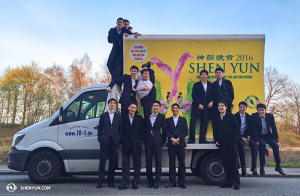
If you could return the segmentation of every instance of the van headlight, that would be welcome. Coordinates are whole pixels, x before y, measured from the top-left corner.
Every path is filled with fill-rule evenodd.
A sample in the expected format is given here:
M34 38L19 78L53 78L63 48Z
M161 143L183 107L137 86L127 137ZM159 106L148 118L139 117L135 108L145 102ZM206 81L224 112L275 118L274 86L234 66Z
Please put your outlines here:
M17 145L23 138L25 135L26 134L20 133L16 133L13 138L12 145L13 146Z

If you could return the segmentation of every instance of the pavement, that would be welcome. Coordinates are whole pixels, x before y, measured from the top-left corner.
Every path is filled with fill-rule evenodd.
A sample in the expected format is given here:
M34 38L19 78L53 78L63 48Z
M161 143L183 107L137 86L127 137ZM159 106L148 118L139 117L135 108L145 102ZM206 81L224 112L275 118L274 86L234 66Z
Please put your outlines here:
M275 167L265 167L265 177L300 177L300 168L283 168L283 170L286 174L286 176L284 176L275 171ZM27 172L21 172L9 169L7 166L0 166L0 175L27 175ZM162 168L163 175L168 175L169 169L167 168ZM187 169L186 171L186 175L189 176L193 176L193 175L190 169ZM253 176L252 175L252 171L251 173L250 168L247 168L247 172L249 177ZM141 171L142 175L146 173L146 169L142 167ZM120 170L116 170L116 175L121 174L122 171ZM259 167L258 169L258 174L259 172ZM95 175L97 175L96 173Z

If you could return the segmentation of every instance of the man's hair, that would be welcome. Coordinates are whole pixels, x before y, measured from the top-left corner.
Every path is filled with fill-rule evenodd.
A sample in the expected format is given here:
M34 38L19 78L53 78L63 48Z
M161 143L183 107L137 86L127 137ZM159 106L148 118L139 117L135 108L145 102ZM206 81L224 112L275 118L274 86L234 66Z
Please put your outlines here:
M108 101L108 105L111 101L115 101L116 105L117 103L116 99L112 98L111 97Z
M128 29L128 30L133 29L130 25Z
M138 108L138 104L135 102L133 102L129 104L128 107L130 107L132 105L136 105L137 109Z
M130 23L129 20L125 19L124 18L123 23L127 22Z
M221 99L218 103L219 106L220 103L225 105L225 107L229 107L228 106L227 102L226 102L222 100Z
M136 69L138 73L139 69L137 66L133 65L132 65L130 69L131 72L132 69Z
M174 106L177 106L180 110L180 107L178 103L173 103L172 106L172 110Z
M120 20L124 21L125 20L121 17L120 16L117 20L117 23L119 19Z
M200 72L200 76L202 73L206 73L208 76L208 71L207 70L203 70Z
M154 100L156 101L154 101L152 107L156 102L161 108L161 104L160 101Z
M221 71L223 74L224 70L221 68L216 68L215 70L215 74L217 71Z
M265 104L260 103L256 105L258 106L256 107L258 111L259 108L264 108L266 111L266 107Z
M145 71L149 72L149 69L143 69L141 72L142 75Z
M244 101L243 101L239 103L239 107L241 105L244 105L247 109L248 104Z

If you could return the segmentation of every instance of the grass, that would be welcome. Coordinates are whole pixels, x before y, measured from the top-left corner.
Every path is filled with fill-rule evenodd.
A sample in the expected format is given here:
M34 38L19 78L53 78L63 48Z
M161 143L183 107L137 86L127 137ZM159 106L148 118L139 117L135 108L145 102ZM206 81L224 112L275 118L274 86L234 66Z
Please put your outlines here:
M288 163L284 164L281 164L281 167L284 168L300 168L300 163L295 164L293 163ZM270 163L266 165L270 167L275 167L276 165L276 163Z
M7 123L0 123L0 128L10 128L19 127L22 125L18 124L12 123L5 124Z
M279 142L280 142L282 147L300 147L300 135L291 131L280 131L278 134L279 138Z

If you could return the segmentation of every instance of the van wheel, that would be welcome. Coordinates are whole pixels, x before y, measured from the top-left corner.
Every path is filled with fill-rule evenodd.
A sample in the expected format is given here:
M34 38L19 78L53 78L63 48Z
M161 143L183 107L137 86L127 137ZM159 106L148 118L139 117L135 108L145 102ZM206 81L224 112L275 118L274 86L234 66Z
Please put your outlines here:
M203 158L202 162L201 163L201 167L200 167L202 179L208 184L213 185L218 185L224 182L225 180L225 175L223 165L223 163L219 154L215 153L214 154L210 154Z
M55 182L59 177L61 173L61 164L59 159L54 153L46 151L43 151L36 154L32 157L28 163L27 172L29 177L32 182L39 184L47 184Z

